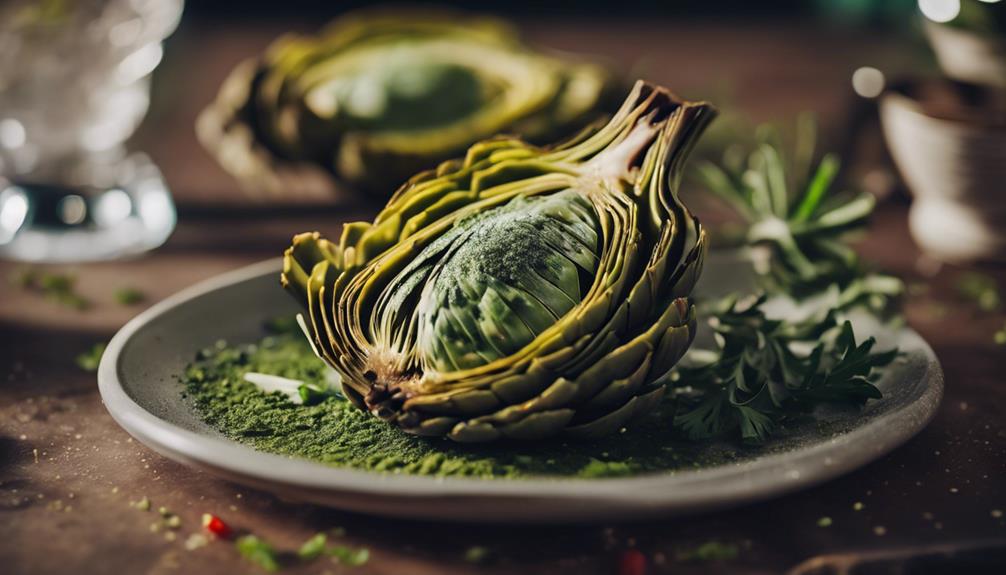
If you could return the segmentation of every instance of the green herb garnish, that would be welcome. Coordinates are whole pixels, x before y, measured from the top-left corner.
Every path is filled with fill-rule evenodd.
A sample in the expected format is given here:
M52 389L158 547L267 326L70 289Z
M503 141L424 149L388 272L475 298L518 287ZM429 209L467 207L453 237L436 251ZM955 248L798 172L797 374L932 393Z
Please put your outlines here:
M888 364L896 355L896 350L874 354L875 339L870 338L860 344L856 343L851 323L836 324L834 309L823 318L812 317L799 323L768 319L761 307L767 296L741 301L734 297L726 298L713 307L710 322L716 334L718 349L699 367L681 367L676 371L675 386L683 407L674 418L675 425L694 441L737 433L746 443L760 443L766 440L785 418L807 412L821 403L839 403L862 405L869 399L881 398L881 392L873 385L874 369ZM799 351L801 346L810 351Z
M351 567L356 567L364 565L368 562L370 555L369 549L364 547L357 548L341 545L329 547L325 552L330 555L341 564Z
M87 351L76 356L75 361L78 366L84 371L93 372L98 369L100 362L107 345L106 343L96 343Z
M203 420L228 437L263 451L314 460L332 466L353 468L378 473L396 473L432 476L513 479L529 477L566 477L587 479L717 465L757 456L759 449L737 450L735 446L700 444L686 440L667 423L673 418L674 401L667 401L621 433L588 442L558 438L533 444L503 444L496 446L472 446L407 434L363 411L341 396L331 395L315 405L299 405L283 394L266 393L243 377L249 372L266 373L305 382L325 382L329 368L314 354L302 333L266 337L254 344L206 349L184 374L188 400L193 402ZM329 541L338 536L329 531Z
M271 545L254 535L245 535L238 538L235 543L237 550L244 559L259 566L267 571L272 572L278 571L280 566L275 551Z
M893 277L867 273L857 254L843 239L851 232L862 230L877 201L868 192L832 194L831 189L839 170L839 159L830 153L812 171L816 132L813 119L805 115L800 118L793 149L787 153L776 128L769 126L759 127L757 147L745 154L729 148L720 166L707 161L699 165L697 174L705 187L729 205L746 224L744 243L749 247L756 271L768 291L786 293L797 298L814 294L829 286L836 285L843 291L843 298L867 304L879 311L886 307L889 301L903 292L903 282Z
M10 283L14 286L23 289L29 289L33 287L38 280L38 272L34 268L28 267L18 267L10 274L9 279Z
M998 284L994 278L985 274L977 272L966 272L958 278L956 288L961 297L971 301L983 311L989 312L998 310L1002 303Z
M83 310L90 307L90 302L75 291L76 278L72 274L54 273L44 273L32 268L23 268L15 271L11 278L11 283L25 290L37 292L49 300L77 310Z
M128 288L121 288L115 292L114 297L119 304L128 306L137 304L145 300L146 298L145 294L141 291L135 288Z
M465 550L464 560L469 563L479 564L484 562L490 557L490 551L487 547L481 546L472 546Z
M738 545L722 543L714 540L705 543L693 549L679 551L676 555L677 561L724 561L736 559L739 554Z
M300 548L297 553L302 560L311 560L316 558L324 553L327 541L327 535L324 533L318 533L306 541Z

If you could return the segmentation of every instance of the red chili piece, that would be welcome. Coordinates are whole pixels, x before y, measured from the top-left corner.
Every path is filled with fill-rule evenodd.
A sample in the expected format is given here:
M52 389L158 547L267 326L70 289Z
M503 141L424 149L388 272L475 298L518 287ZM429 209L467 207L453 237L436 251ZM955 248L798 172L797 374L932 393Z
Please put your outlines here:
M220 538L228 538L232 532L230 528L223 520L216 516L205 512L202 517L202 525L206 530Z

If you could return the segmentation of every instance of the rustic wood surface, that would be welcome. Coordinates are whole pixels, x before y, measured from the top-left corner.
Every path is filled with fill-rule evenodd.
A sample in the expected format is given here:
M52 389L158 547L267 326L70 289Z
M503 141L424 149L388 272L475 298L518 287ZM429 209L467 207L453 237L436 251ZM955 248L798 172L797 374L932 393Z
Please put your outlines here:
M989 542L1006 545L1006 347L995 345L992 334L1006 322L1003 312L983 313L954 290L963 269L946 267L930 276L907 232L905 204L884 204L860 247L869 260L906 278L914 287L904 306L908 322L932 344L946 371L946 397L933 423L903 447L853 474L789 497L712 515L668 521L552 527L458 525L387 520L285 502L167 460L134 441L112 421L100 401L94 377L75 366L74 356L110 336L142 308L206 277L279 254L293 232L312 229L335 233L342 221L368 215L373 207L353 207L349 198L310 199L296 212L267 201L250 202L196 145L191 129L194 114L209 100L229 66L259 49L283 28L279 24L259 29L184 28L173 41L158 81L153 114L136 142L158 160L183 207L178 231L162 249L137 260L56 268L75 272L81 294L94 303L88 311L73 311L3 282L0 301L0 572L15 574L253 573L261 571L242 560L232 545L216 542L192 551L183 543L200 529L201 513L216 513L237 528L255 533L289 551L320 530L342 526L347 544L368 547L372 559L362 567L350 568L325 561L283 570L290 573L431 574L475 573L518 574L558 573L616 574L626 552L643 554L649 573L779 573L819 555ZM713 91L718 77L731 77L734 104L759 120L809 108L819 110L829 135L842 130L849 102L848 75L856 66L882 60L893 69L908 67L918 56L904 54L895 39L831 30L737 25L631 24L530 25L531 39L557 48L605 53L626 68L641 61L651 79L670 84L683 93ZM178 514L183 521L174 538L149 530L157 515L129 506L143 497ZM737 546L738 557L723 561L686 560L688 552L711 540ZM115 303L112 292L124 286L142 289L148 300L132 307ZM473 545L489 549L489 561L477 565L465 560ZM2 262L0 272L5 277L17 270L16 263ZM223 213L213 207L234 206L238 211ZM818 526L821 517L831 518L831 526ZM1006 273L991 271L1006 286Z

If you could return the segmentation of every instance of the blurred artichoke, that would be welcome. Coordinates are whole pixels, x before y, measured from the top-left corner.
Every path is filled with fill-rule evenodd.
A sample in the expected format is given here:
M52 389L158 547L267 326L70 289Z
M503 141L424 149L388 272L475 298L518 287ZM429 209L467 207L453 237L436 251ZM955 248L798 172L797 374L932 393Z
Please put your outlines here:
M410 175L461 154L469 145L502 132L514 132L530 142L545 143L576 133L612 105L614 81L608 70L596 64L543 55L524 46L512 28L496 19L424 12L414 14L399 11L354 13L336 20L318 37L286 36L276 41L261 58L240 64L225 82L216 101L202 114L197 127L200 139L224 167L250 188L277 190L298 185L298 179L277 176L291 165L313 166L315 175L326 171L355 186L388 195Z
M342 374L343 391L356 405L414 434L477 442L507 438L532 439L560 433L589 438L613 432L657 403L665 390L660 380L686 351L695 333L695 311L688 297L701 271L707 240L701 225L679 201L675 192L684 160L715 111L707 104L680 101L665 89L639 82L609 124L557 149L545 150L505 136L472 145L466 156L414 177L396 193L373 223L348 223L337 245L313 233L298 234L285 255L282 282L308 310L309 321L300 320L317 353Z

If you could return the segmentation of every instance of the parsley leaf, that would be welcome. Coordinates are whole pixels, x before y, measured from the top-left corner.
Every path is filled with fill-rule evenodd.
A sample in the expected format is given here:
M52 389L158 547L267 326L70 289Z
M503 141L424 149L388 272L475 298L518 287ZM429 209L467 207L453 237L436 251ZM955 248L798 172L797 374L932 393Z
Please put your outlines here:
M835 318L837 310L830 311L823 317L813 317L798 321L767 319L762 307L768 297L763 296L741 300L731 296L711 306L710 315L718 346L714 359L702 365L679 367L673 380L680 407L673 422L689 439L700 440L727 435L739 435L744 443L760 443L766 440L787 417L807 412L822 403L863 405L870 399L880 399L881 393L873 384L876 369L889 364L898 351L874 352L876 343L873 337L857 344L851 323L846 321L839 325Z

